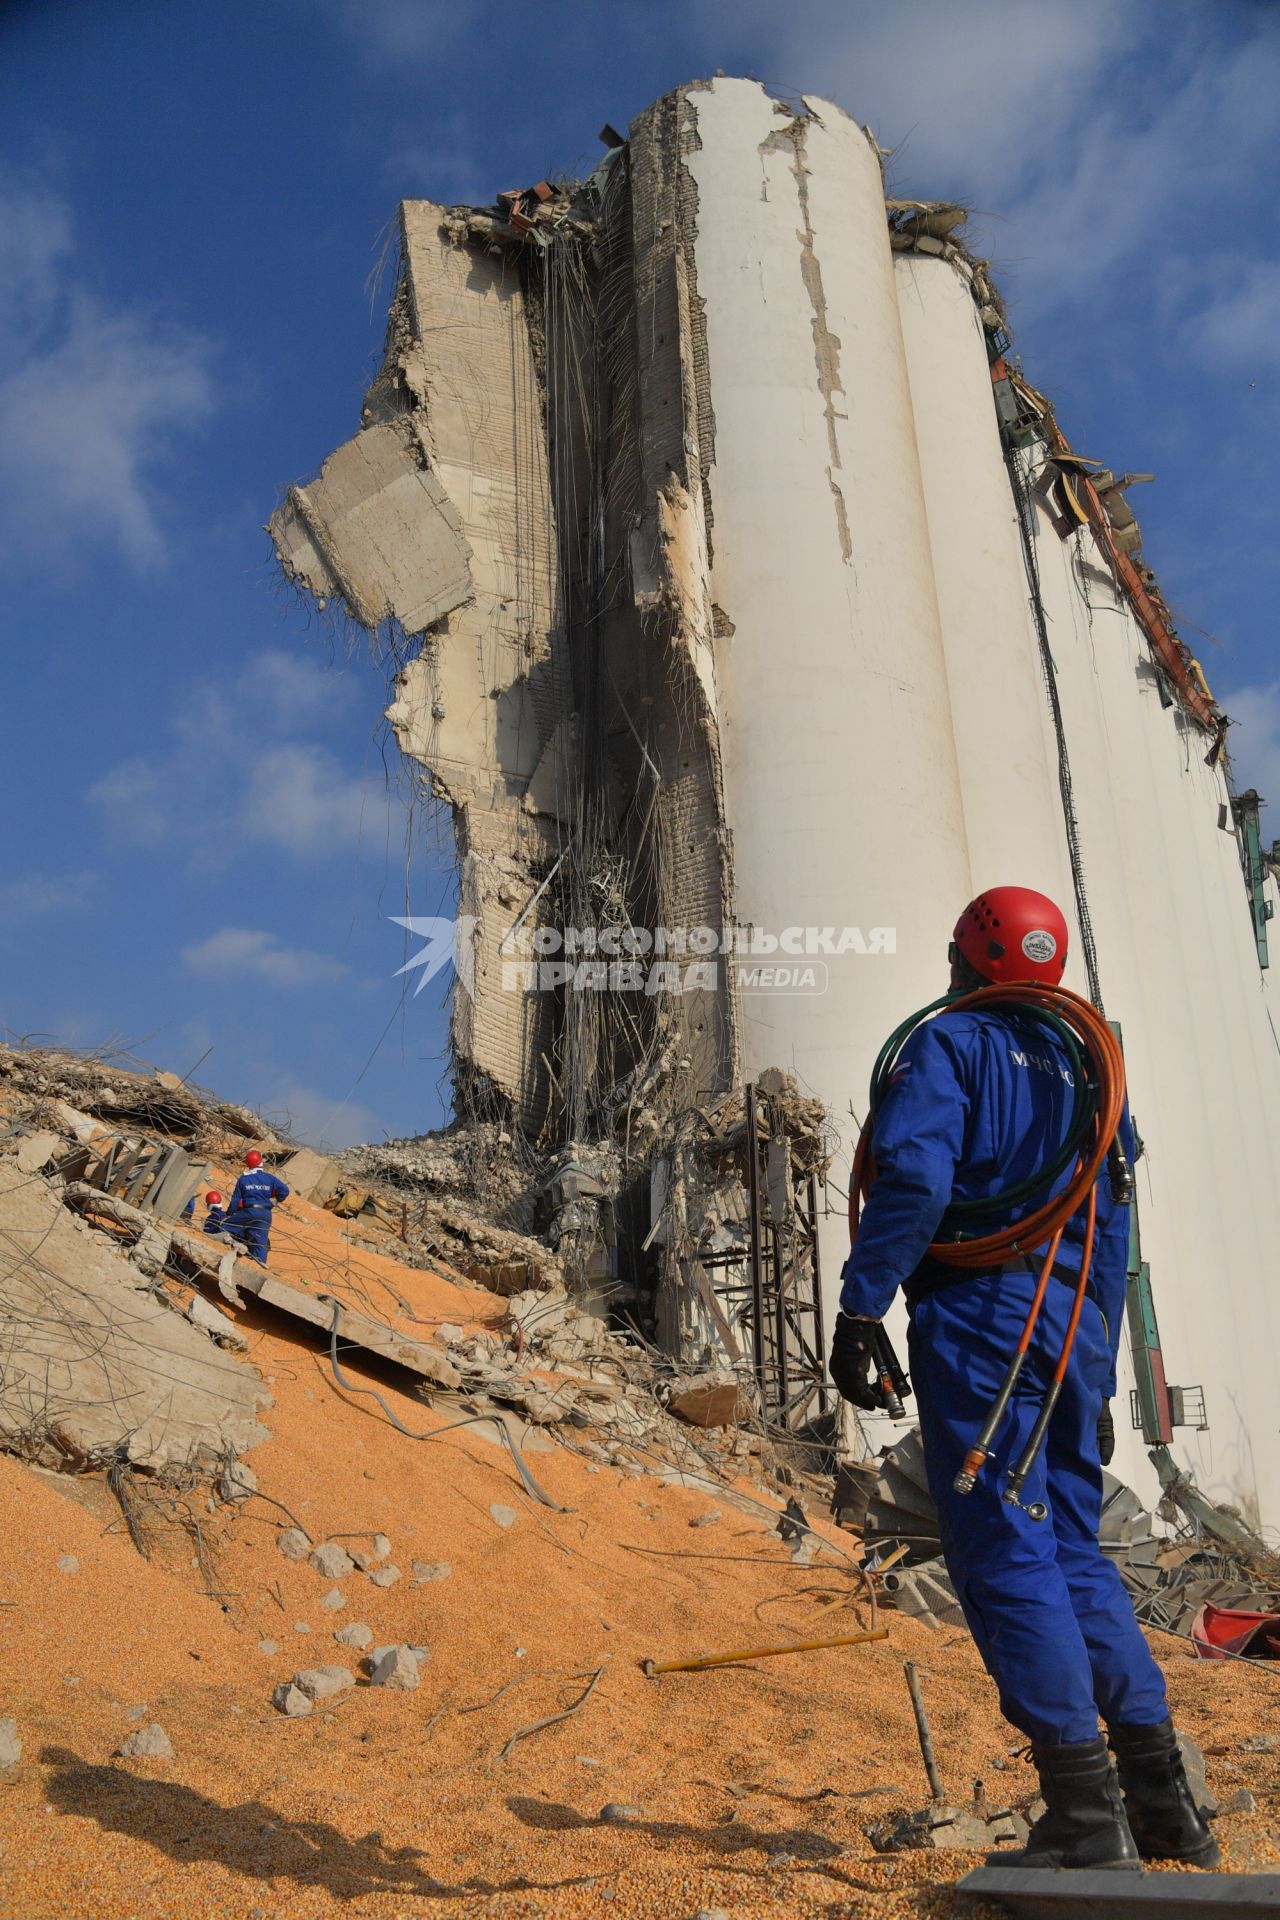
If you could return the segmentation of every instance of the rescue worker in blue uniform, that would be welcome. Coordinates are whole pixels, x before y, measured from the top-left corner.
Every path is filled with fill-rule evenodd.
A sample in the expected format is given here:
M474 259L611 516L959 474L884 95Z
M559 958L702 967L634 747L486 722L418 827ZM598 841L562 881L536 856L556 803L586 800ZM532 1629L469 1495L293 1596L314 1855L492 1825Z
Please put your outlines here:
M1019 1507L1002 1498L1002 1471L1025 1446L1062 1346L1083 1250L1084 1209L1064 1232L1026 1366L994 1442L996 1453L967 1495L956 1492L954 1478L996 1396L1026 1319L1043 1255L981 1273L945 1265L927 1256L951 1201L997 1195L1042 1167L1068 1136L1074 1107L1070 1057L1052 1029L1020 1009L976 1007L942 1012L917 1027L903 1045L875 1120L871 1144L876 1173L844 1273L830 1364L840 1394L864 1410L880 1407L870 1342L900 1287L910 1314L909 1351L926 1466L948 1572L1007 1719L1029 1736L1046 1807L1024 1850L998 1860L1030 1867L1139 1867L1139 1856L1213 1865L1219 1852L1187 1785L1160 1675L1116 1569L1099 1548L1103 1460L1115 1442L1109 1414L1125 1300L1129 1208L1113 1200L1105 1165L1097 1186L1097 1220L1088 1290L1062 1391ZM1001 887L980 896L959 918L950 952L953 993L1026 979L1059 983L1066 962L1067 923L1045 895ZM996 1231L1029 1208L984 1214L984 1230ZM1120 1142L1132 1163L1132 1136L1126 1108ZM1098 1717L1105 1721L1119 1768L1118 1781ZM1032 1205L1066 1184L1066 1170ZM1027 1511L1039 1501L1048 1511L1039 1522Z
M205 1196L206 1216L202 1224L202 1231L211 1235L217 1235L222 1231L225 1215L220 1192L210 1189ZM193 1194L184 1210L181 1218L194 1222L196 1198Z
M265 1265L269 1248L269 1238L273 1208L288 1197L289 1187L262 1164L262 1154L251 1149L245 1156L245 1172L240 1175L232 1192L222 1230L243 1242L250 1257Z

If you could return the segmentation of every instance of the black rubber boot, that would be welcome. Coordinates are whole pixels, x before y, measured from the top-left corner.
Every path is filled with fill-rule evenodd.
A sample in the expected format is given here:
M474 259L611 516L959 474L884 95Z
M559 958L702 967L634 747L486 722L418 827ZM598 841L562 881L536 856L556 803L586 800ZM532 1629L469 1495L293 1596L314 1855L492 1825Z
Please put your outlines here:
M1010 1851L998 1851L988 1856L988 1864L1039 1869L1076 1868L1140 1871L1140 1856L1127 1822L1119 1785L1104 1736L1087 1743L1058 1746L1032 1745L1046 1811L1032 1828L1026 1848Z
M1117 1763L1125 1807L1133 1836L1143 1859L1170 1859L1210 1868L1218 1864L1221 1851L1192 1795L1172 1721L1167 1719L1152 1727L1112 1727L1110 1736Z

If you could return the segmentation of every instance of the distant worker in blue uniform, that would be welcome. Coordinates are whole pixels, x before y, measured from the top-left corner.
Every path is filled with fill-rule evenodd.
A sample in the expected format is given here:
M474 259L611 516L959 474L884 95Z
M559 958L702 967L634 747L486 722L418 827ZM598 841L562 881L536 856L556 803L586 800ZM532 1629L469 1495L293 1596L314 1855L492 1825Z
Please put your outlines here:
M286 1199L290 1190L287 1185L262 1164L262 1154L255 1149L245 1155L245 1171L240 1175L232 1192L221 1230L242 1241L250 1257L265 1265L269 1249L269 1238L274 1207Z
M881 1407L873 1352L882 1319L902 1287L910 1316L909 1365L917 1397L925 1461L948 1572L1007 1719L1029 1736L1046 1808L1022 1850L992 1857L1026 1867L1139 1867L1141 1856L1212 1866L1219 1851L1188 1786L1163 1683L1118 1573L1098 1547L1103 1469L1115 1444L1109 1409L1125 1303L1129 1207L1112 1195L1105 1162L1098 1178L1092 1264L1078 1329L1041 1453L1013 1504L1001 1489L1002 1476L1028 1442L1063 1344L1084 1250L1084 1209L1065 1228L1023 1370L995 1435L988 1470L957 1490L956 1475L994 1403L1023 1330L1046 1251L985 1271L945 1264L925 1250L954 1236L952 1204L996 1198L997 1225L1005 1228L1032 1209L1025 1203L999 1211L998 1196L1042 1170L1071 1135L1075 1100L1073 1062L1051 1024L1018 1007L978 1005L940 1012L916 1027L902 1047L875 1115L870 1143L875 1169L843 1280L829 1371L842 1397L865 1410ZM1067 922L1049 898L1024 888L997 888L981 896L960 916L949 952L953 994L1028 980L1058 987L1067 957ZM1134 1141L1125 1108L1119 1142L1131 1165ZM1119 1769L1118 1779L1098 1717L1105 1722Z
M225 1217L222 1195L216 1190L211 1189L205 1194L206 1214L201 1231L214 1236L222 1231ZM183 1219L194 1222L196 1198L193 1194L183 1212Z

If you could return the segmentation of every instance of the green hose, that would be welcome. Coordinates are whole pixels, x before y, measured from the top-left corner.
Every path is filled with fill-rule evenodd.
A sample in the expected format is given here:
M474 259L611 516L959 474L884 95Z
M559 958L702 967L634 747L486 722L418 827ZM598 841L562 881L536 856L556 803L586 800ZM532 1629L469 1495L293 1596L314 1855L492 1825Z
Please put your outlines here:
M1100 1102L1089 1059L1068 1024L1046 1009L1023 1008L1013 1019L1038 1021L1061 1041L1072 1069L1073 1109L1070 1127L1061 1145L1034 1174L994 1195L950 1202L936 1237L960 1239L979 1237L975 1232L958 1230L963 1224L979 1222L988 1215L1005 1214L1047 1189L1074 1162L1092 1126ZM884 1043L873 1066L869 1091L869 1109L872 1123L882 1104L897 1057L910 1034L926 1020L963 996L961 992L950 992L905 1018Z

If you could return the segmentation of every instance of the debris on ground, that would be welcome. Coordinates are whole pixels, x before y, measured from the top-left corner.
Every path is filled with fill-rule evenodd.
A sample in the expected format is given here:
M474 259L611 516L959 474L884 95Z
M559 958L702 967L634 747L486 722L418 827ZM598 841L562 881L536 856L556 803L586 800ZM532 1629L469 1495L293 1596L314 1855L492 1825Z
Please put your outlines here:
M116 1750L119 1757L154 1759L164 1761L172 1760L175 1756L172 1744L165 1730L157 1723L152 1723L128 1735Z
M420 1682L418 1654L407 1645L397 1645L376 1650L369 1656L371 1685L402 1691L416 1690Z
M150 1239L116 1195L71 1205L58 1154L27 1176L0 1139L0 1208L21 1195L66 1287L88 1276L132 1324L168 1331L226 1378L254 1387L252 1447L180 1448L160 1462L114 1451L42 1454L19 1435L0 1459L0 1651L3 1673L0 1911L61 1920L92 1884L104 1915L213 1911L248 1920L266 1879L311 1914L479 1910L476 1881L530 1913L594 1920L611 1889L624 1912L772 1912L799 1920L858 1894L880 1913L949 1913L947 1885L980 1857L969 1848L1012 1844L1032 1812L1031 1789L967 1635L888 1608L890 1582L895 1545L865 1541L824 1517L832 1483L780 1458L754 1427L690 1425L669 1404L680 1375L642 1340L584 1311L564 1284L501 1293L428 1265L380 1218L341 1219L304 1198L290 1199L273 1229L270 1276L321 1310L308 1321L228 1277L217 1241L149 1216ZM1186 1641L1154 1634L1180 1720L1210 1745L1227 1859L1270 1862L1275 1805L1255 1669L1242 1660L1196 1661ZM943 1797L925 1808L904 1790L901 1755L913 1737L902 1659L921 1664ZM370 1347L331 1341L327 1300L431 1351L457 1378L448 1388ZM644 1675L646 1656L702 1646L757 1652L700 1674ZM234 1355L186 1315L196 1297L223 1311L248 1348ZM225 1182L239 1149L211 1159L209 1181ZM989 1809L972 1783L1001 1780ZM579 1754L589 1718L599 1746ZM38 1887L20 1863L40 1859Z
M152 1471L239 1456L268 1436L257 1416L272 1397L253 1369L170 1309L104 1235L92 1231L69 1211L52 1183L20 1174L12 1160L0 1161L0 1310L5 1330L5 1363L0 1372L0 1442L28 1459L57 1469L117 1461Z

